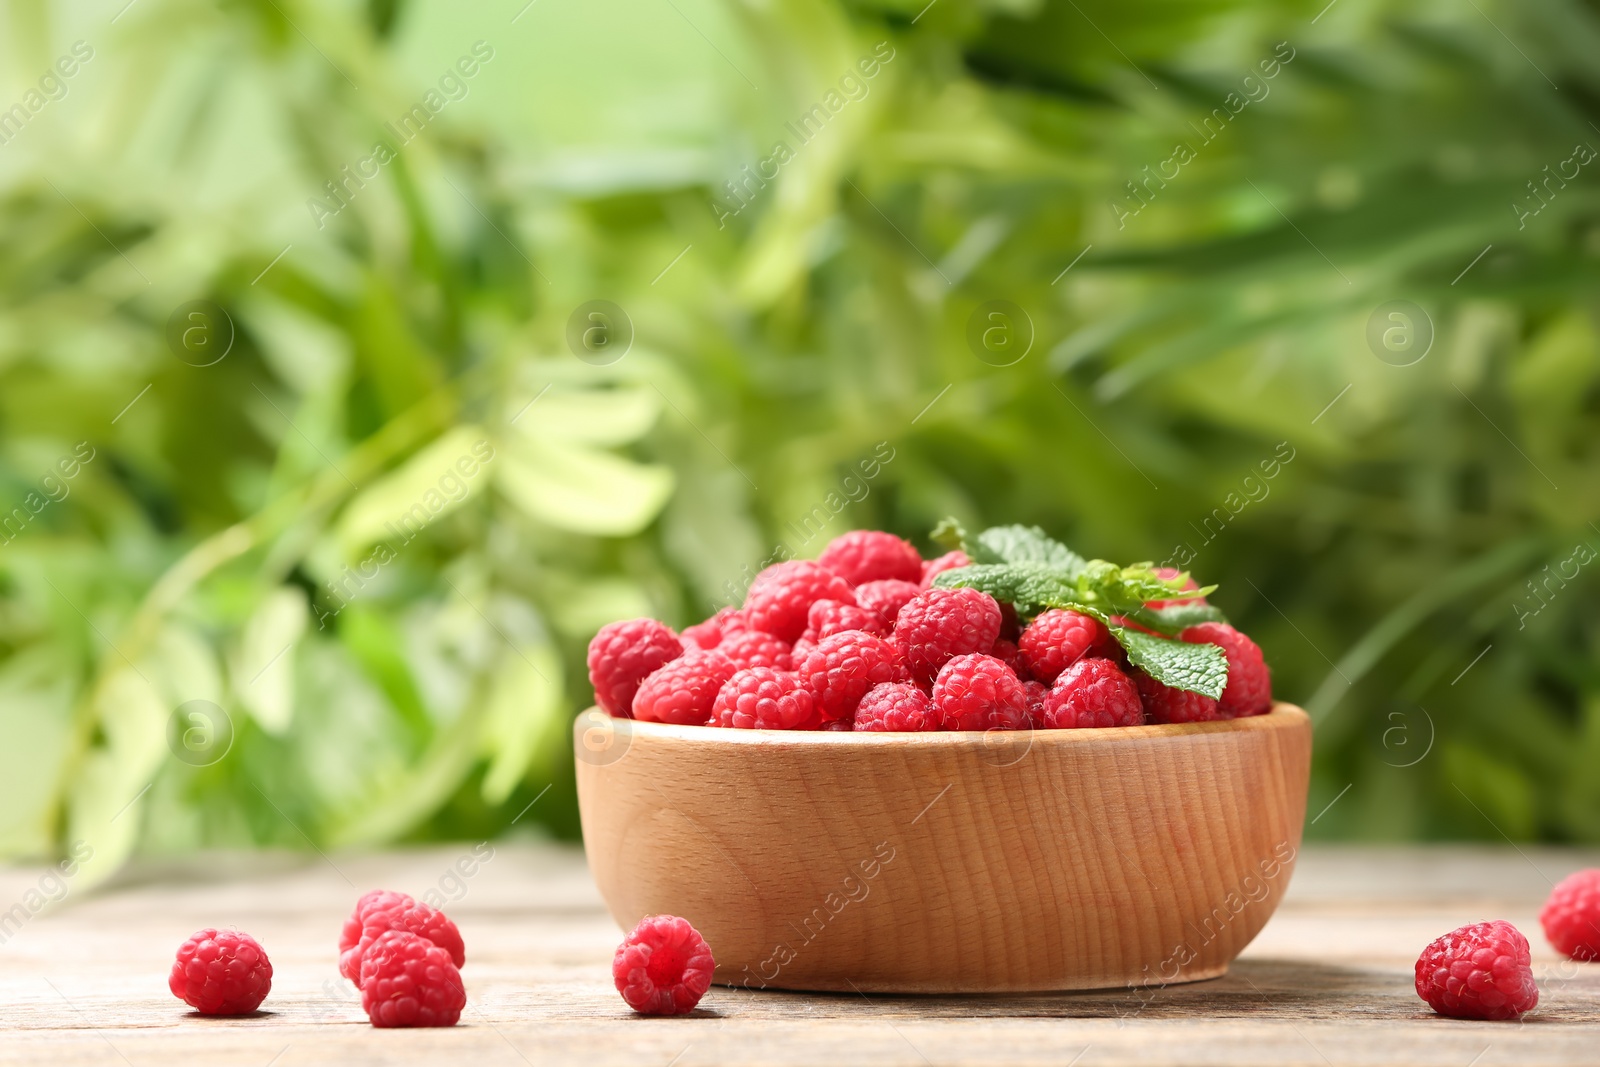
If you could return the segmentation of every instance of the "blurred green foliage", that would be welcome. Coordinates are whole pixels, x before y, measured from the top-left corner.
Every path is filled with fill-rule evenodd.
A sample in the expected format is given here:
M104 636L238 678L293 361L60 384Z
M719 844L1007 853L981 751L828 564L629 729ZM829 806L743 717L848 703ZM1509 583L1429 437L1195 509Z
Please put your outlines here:
M1317 715L1313 837L1600 840L1600 622L1580 546L1600 545L1597 167L1600 15L1576 0L1298 4L991 0L625 0L457 5L435 0L143 0L133 6L6 0L0 14L0 135L0 507L23 509L0 548L0 850L19 857L89 840L97 880L130 856L206 846L348 846L545 827L575 834L568 721L588 701L582 650L603 621L647 612L684 625L727 601L762 561L865 524L926 540L935 520L1038 523L1089 556L1187 564L1270 656L1279 693ZM234 732L226 757L205 766L175 758L167 736L174 708L199 699L224 708ZM578 360L566 341L574 309L596 298L622 306L634 336L621 360ZM1423 359L1378 358L1366 339L1373 311L1399 299L1423 308L1433 336ZM189 318L195 299L227 313Z

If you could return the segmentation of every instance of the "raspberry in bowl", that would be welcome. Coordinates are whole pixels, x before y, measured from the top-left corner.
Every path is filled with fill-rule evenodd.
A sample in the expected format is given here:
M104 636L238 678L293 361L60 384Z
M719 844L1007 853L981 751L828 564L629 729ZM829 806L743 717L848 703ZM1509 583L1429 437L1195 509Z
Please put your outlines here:
M586 711L576 732L579 806L589 866L614 918L627 930L649 915L683 916L716 948L714 982L747 988L919 993L1037 991L1159 985L1219 976L1264 925L1286 889L1299 847L1309 775L1311 725L1303 710L1272 700L1264 659L1185 576L1083 560L1034 529L1007 526L950 547L928 588L912 593L903 549L885 539L855 538L836 553L851 569L835 583L820 563L783 569L752 592L761 609L740 617L791 647L791 657L729 675L700 642L682 642L698 658L638 687L641 694L673 694L674 707L708 706L704 720L647 713L610 721L625 743L600 754L584 741L603 711ZM806 637L798 622L815 615L829 627L852 619L851 598L882 620L879 602L898 602L894 624ZM1000 636L1003 617L1023 623L1020 642ZM655 647L671 647L659 633L641 626ZM1028 623L1055 612L1029 635Z

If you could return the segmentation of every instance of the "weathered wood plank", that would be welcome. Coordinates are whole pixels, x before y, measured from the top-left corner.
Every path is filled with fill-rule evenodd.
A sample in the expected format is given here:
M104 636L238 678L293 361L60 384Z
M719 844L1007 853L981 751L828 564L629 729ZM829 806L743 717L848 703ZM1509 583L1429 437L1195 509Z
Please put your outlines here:
M0 944L0 1063L167 1065L174 1061L266 1065L421 1063L539 1064L582 1061L586 1067L731 1064L1072 1064L1353 1064L1592 1064L1600 1061L1600 965L1563 964L1543 943L1534 917L1551 880L1579 866L1600 865L1600 855L1541 849L1306 849L1283 907L1226 978L1157 990L979 997L864 997L713 989L699 1012L685 1019L634 1019L611 988L608 962L618 937L575 850L535 845L499 845L468 877L450 873L471 847L316 860L297 856L219 857L139 871L116 887L33 918ZM334 949L340 923L358 892L376 885L446 896L467 941L469 1011L453 1031L382 1032L368 1027L352 992L338 984ZM1422 943L1453 925L1486 918L1508 918L1533 937L1541 1006L1521 1024L1463 1023L1434 1017L1411 992L1410 967ZM207 1020L188 1013L165 990L165 972L178 941L203 925L238 925L263 940L276 967L269 1012L242 1020ZM38 871L0 871L0 906L39 886Z

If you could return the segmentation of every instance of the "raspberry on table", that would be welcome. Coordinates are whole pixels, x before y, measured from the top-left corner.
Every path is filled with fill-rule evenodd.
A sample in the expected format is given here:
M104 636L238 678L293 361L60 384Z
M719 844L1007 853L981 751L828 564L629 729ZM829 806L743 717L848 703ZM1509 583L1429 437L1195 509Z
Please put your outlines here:
M849 630L859 630L879 636L886 636L889 627L884 625L878 614L853 604L848 604L832 600L819 600L812 604L808 612L806 632L801 637L813 641Z
M339 941L339 971L346 978L359 983L362 956L378 937L391 930L402 930L423 937L445 950L457 968L464 965L464 945L458 927L441 912L402 893L374 889L358 900L355 911L345 923Z
M709 720L713 703L719 690L737 669L732 661L718 651L700 650L688 652L663 666L643 680L634 698L633 717L639 720L686 725L704 725Z
M926 561L922 566L919 583L922 588L929 588L937 575L946 571L971 566L973 562L965 552L956 550L944 554L932 560Z
M1030 723L1027 692L1012 670L1000 660L986 654L975 653L953 656L939 671L933 688L932 707L941 729L950 730L1027 729Z
M1113 661L1103 658L1091 657L1080 660L1062 672L1050 689L1044 707L1046 727L1054 729L1098 728L1143 725L1145 713L1137 686Z
M855 712L853 730L865 732L922 732L936 729L929 697L917 686L906 682L889 682L875 685L863 696Z
M920 582L923 562L916 548L908 542L885 531L859 530L845 533L831 541L819 556L817 562L842 577L852 586L879 580L898 580Z
M1577 871L1565 878L1554 887L1540 913L1540 921L1548 941L1558 951L1572 959L1582 961L1600 961L1600 869L1591 868Z
M1268 713L1272 706L1270 673L1261 650L1251 638L1226 623L1208 622L1189 627L1180 634L1180 640L1189 643L1211 643L1222 648L1227 659L1228 671L1226 686L1218 702L1219 718L1229 719Z
M759 630L735 631L725 636L714 651L730 660L737 670L757 666L775 667L785 671L792 668L791 646L773 635Z
M925 590L901 609L895 625L895 638L914 679L923 685L933 681L944 664L953 657L973 653L988 653L1001 633L1001 612L998 602L987 594L971 588L947 589L935 587Z
M818 600L829 599L854 604L855 598L849 583L829 569L813 561L792 560L778 563L763 569L751 584L743 610L749 627L770 633L788 642L796 641L804 632L810 606Z
M169 975L169 990L203 1015L236 1015L254 1012L270 991L273 969L261 945L249 935L238 931L207 928L195 933L180 946Z
M708 990L716 965L711 950L702 937L686 919L670 915L654 915L643 918L616 950L612 967L615 986L633 1011L649 1015L676 1015L691 1012Z
M1086 657L1095 656L1114 659L1113 646L1119 647L1105 625L1091 616L1067 609L1050 609L1037 616L1023 631L1017 644L1027 672L1035 679L1049 685L1070 665Z
M685 650L695 647L706 649L716 648L723 640L733 633L748 629L741 610L725 605L710 618L685 628L679 635Z
M846 631L820 640L795 667L802 684L811 692L816 710L824 722L851 718L864 694L877 684L905 680L897 651L888 641L862 631Z
M810 725L815 717L812 694L802 686L796 673L765 666L755 666L738 671L721 687L714 701L709 725L745 729L799 729Z
M665 664L679 657L684 651L683 645L670 628L652 618L609 623L601 628L589 644L587 658L589 677L594 689L597 704L609 715L624 717L630 716L635 693L643 679Z
M1442 1016L1496 1021L1516 1018L1537 1006L1538 993L1530 963L1530 947L1526 938L1510 922L1496 921L1465 925L1432 941L1423 951L1415 964L1415 987L1418 995Z
M1169 687L1159 682L1141 670L1134 670L1133 679L1150 723L1165 724L1211 721L1221 718L1217 700L1200 693Z
M421 936L402 930L389 930L374 940L362 956L359 981L363 1008L375 1027L443 1027L456 1025L467 999L459 970L445 949Z
M863 583L855 588L856 603L862 608L875 613L880 620L880 633L888 633L894 625L901 608L922 591L916 582L888 579Z

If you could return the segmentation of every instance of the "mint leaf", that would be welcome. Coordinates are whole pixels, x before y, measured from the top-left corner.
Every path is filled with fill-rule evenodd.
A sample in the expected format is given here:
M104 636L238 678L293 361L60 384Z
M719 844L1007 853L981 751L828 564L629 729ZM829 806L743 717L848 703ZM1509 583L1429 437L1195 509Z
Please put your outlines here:
M1039 564L1065 572L1069 579L1077 577L1087 563L1083 558L1059 542L1051 538L1040 528L1017 525L990 527L977 536L977 553L970 553L976 563Z
M1167 686L1201 693L1214 699L1220 697L1226 685L1228 671L1226 657L1219 646L1208 644L1192 644L1151 635L1124 627L1112 626L1110 630L1126 651L1132 664L1142 669L1156 680Z
M1033 614L1042 609L1077 604L1080 598L1073 583L1063 572L1037 563L980 564L944 571L935 577L933 585L944 588L975 588L1001 601L1013 604L1022 615Z
M930 534L930 539L950 551L966 551L970 557L969 546L971 542L967 532L957 519L946 517L937 524Z
M1128 618L1148 628L1164 634L1176 635L1191 626L1206 622L1227 622L1226 617L1221 610L1209 604L1196 603L1173 605L1162 608L1142 607L1134 611L1126 613Z

